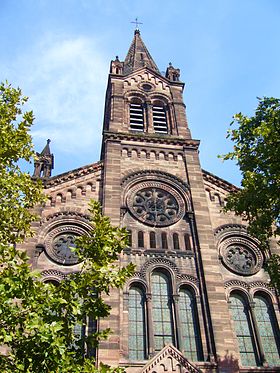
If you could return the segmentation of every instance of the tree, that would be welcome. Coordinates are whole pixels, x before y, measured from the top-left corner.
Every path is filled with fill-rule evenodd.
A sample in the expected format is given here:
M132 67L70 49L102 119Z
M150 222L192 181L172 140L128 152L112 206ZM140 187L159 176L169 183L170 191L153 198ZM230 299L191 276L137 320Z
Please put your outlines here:
M16 372L35 373L121 372L121 369L104 366L98 369L94 367L94 359L87 352L95 348L100 340L107 337L109 330L95 331L89 335L80 335L75 332L77 325L84 326L86 317L93 320L110 315L110 308L100 296L105 293L109 295L110 287L120 287L132 273L133 265L121 269L115 263L121 250L127 246L127 233L125 229L111 226L109 218L102 216L101 209L97 202L91 201L90 208L92 229L87 236L77 239L75 251L81 262L80 271L69 276L57 286L42 282L38 273L32 272L25 252L17 249L17 245L32 234L31 224L36 218L31 210L36 204L44 202L41 183L31 179L30 175L21 171L18 162L23 159L29 162L34 155L29 129L34 119L32 112L22 112L22 107L27 99L22 96L20 89L15 89L5 83L0 85L0 123L1 127L0 160L0 295L1 302L0 316L0 371L8 373Z
M241 189L235 193L230 195L225 210L227 211L232 210L237 214L243 216L248 222L248 232L259 240L262 248L265 252L270 249L268 243L270 238L279 236L280 232L280 122L280 100L273 98L267 98L260 99L254 116L248 117L240 113L235 115L232 124L238 124L237 128L228 130L228 135L234 143L234 150L223 156L224 161L230 159L236 161L241 171L242 176ZM267 264L267 269L270 275L273 285L280 289L280 259L279 255L273 254Z

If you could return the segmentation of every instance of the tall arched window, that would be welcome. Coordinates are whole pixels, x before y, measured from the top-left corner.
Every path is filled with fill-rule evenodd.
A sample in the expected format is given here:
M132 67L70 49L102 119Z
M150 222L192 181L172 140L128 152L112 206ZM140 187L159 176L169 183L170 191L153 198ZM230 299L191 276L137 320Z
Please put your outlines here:
M145 316L145 303L143 290L137 285L133 285L129 291L128 313L129 315L129 337L128 341L129 357L130 360L144 360L146 357L146 347Z
M163 249L168 249L167 235L166 232L162 232L161 234L162 248Z
M164 106L162 102L159 101L159 102L154 103L152 109L153 117L153 121L154 131L157 133L161 133L165 134L168 133L167 119L166 115L166 111Z
M241 294L233 293L230 297L230 308L232 317L234 324L235 333L238 341L241 362L243 366L254 366L259 365L259 361L256 350L256 346L253 337L252 324L251 326L249 315L247 302Z
M185 249L187 250L191 250L191 247L190 238L189 234L184 234Z
M131 103L130 104L129 108L130 114L130 129L136 131L143 132L144 130L144 116L143 105L140 101L136 100Z
M174 233L173 236L173 244L174 250L180 250L179 242L179 238L178 233Z
M279 332L272 304L268 299L260 294L257 294L254 298L255 305L254 309L255 317L261 341L261 343L264 353L266 362L271 366L275 365L279 365L280 347L279 349L280 339Z
M196 361L203 360L202 347L198 320L198 316L197 311L195 298L193 292L185 288L181 288L179 292L179 311L181 326L181 333L182 347L184 350L185 356L192 361Z
M131 230L127 230L128 236L128 246L131 247L132 245L132 231Z
M138 234L138 246L139 248L143 248L144 246L144 233L141 231L139 231Z
M150 232L150 248L156 248L156 236L155 232Z
M172 301L170 287L170 278L165 273L154 271L152 274L152 315L153 319L154 339L155 347L154 345L155 352L160 351L166 344L170 343L175 344L174 329L172 315Z

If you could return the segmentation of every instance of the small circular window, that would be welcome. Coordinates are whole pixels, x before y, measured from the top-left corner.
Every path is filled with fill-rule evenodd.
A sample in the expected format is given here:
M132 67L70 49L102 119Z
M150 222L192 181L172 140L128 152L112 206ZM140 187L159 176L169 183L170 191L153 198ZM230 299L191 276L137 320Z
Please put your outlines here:
M140 88L146 92L149 92L153 90L154 88L155 87L151 84L149 83L143 83L139 85Z
M252 275L258 272L262 267L263 263L263 259L262 254L258 247L249 240L245 238L241 237L231 237L224 240L220 245L220 253L222 262L228 269L237 274L242 275Z
M79 258L75 253L73 249L76 247L75 243L75 239L79 236L83 235L87 233L83 228L72 225L68 225L66 226L60 226L55 228L48 233L46 240L46 252L50 259L54 261L59 264L66 265L73 265L79 263Z

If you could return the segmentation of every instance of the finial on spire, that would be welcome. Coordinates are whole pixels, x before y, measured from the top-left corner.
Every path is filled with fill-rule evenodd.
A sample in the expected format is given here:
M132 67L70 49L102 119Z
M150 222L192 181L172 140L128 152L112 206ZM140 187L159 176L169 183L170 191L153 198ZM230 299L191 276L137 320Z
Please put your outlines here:
M135 33L138 32L139 33L140 32L139 27L140 24L144 24L143 23L138 21L138 17L136 17L134 22L133 20L131 23L135 24Z

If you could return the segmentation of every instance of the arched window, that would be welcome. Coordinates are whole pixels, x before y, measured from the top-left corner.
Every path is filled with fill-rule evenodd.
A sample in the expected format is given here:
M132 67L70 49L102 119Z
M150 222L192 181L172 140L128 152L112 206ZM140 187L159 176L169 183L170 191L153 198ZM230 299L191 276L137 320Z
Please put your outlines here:
M150 232L150 248L156 248L156 236L155 232Z
M128 313L129 315L129 341L128 339L129 359L131 360L144 360L146 357L146 347L145 316L145 303L143 290L137 285L133 285L129 291Z
M144 233L141 231L139 231L138 234L138 246L139 248L143 248L144 246Z
M162 248L163 249L168 249L167 235L166 232L162 232L161 234Z
M173 244L174 250L180 250L179 242L179 238L178 233L174 233L173 236Z
M132 231L131 230L127 230L128 234L128 246L131 247L132 245Z
M256 350L256 345L253 336L252 326L250 322L248 306L246 301L243 296L239 294L233 293L230 297L230 308L232 317L234 324L235 333L238 341L241 362L243 366L254 366L259 365L259 361Z
M154 339L154 346L155 352L160 351L166 344L170 343L175 344L174 335L174 328L172 316L172 301L170 287L170 278L165 274L161 272L155 271L152 274L152 315L153 319Z
M185 249L187 250L191 250L190 238L189 234L184 234Z
M162 102L159 101L159 102L154 103L152 108L153 118L153 122L154 130L156 133L160 133L164 134L168 133L167 119L166 115L166 111L164 106Z
M266 362L271 366L275 365L279 365L279 361L280 350L279 346L280 340L279 335L279 331L277 327L277 323L274 312L272 304L268 300L268 299L260 294L257 294L254 298L255 305L254 310L257 327L259 332L261 343L264 353Z
M202 347L199 325L198 320L198 316L195 298L193 292L185 288L181 288L179 292L179 311L181 326L181 331L182 347L184 351L186 357L192 361L196 361L203 360Z
M140 101L136 100L135 101L131 102L129 107L130 115L130 129L136 131L143 132L144 130L144 116L143 105Z

